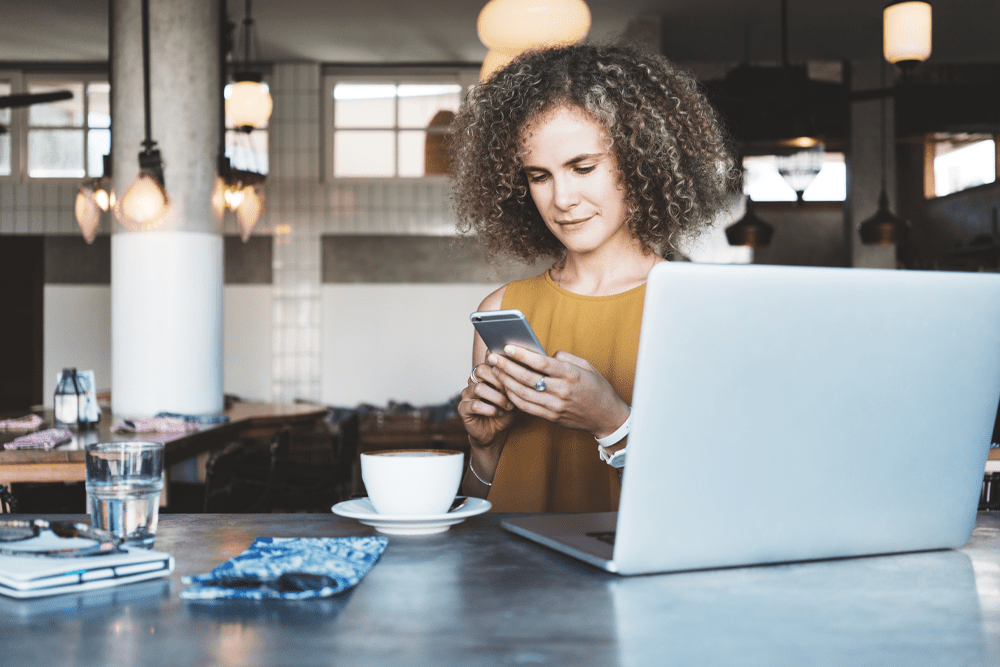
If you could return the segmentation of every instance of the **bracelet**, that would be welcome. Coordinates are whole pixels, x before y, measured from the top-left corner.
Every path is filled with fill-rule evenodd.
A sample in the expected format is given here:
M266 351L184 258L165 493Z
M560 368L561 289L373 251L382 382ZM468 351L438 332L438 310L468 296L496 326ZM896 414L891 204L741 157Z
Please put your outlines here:
M615 431L611 434L603 438L595 438L600 447L609 447L619 442L629 434L631 425L631 409L629 415L623 424Z
M470 456L469 468L478 481L484 485L489 487L493 486L491 482L487 482L478 476L472 465L471 457Z

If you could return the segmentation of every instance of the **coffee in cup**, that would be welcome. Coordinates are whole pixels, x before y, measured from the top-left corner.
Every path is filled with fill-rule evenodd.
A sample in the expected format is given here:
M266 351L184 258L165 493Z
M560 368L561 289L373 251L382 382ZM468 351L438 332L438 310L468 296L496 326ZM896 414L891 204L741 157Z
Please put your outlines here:
M360 454L362 478L372 504L378 514L406 516L428 516L444 514L448 511L458 491L463 473L464 454L460 451L427 449L404 449L367 452Z

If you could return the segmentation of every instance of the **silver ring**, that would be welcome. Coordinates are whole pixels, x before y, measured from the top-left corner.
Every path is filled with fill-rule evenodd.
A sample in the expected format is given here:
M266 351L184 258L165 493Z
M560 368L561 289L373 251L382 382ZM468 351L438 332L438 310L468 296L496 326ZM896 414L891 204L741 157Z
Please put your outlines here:
M538 381L534 386L535 390L543 393L546 389L546 384L544 378Z
M476 384L481 382L476 376L475 374L476 370L480 364L475 364L477 365L474 365L470 373L470 378L473 383Z

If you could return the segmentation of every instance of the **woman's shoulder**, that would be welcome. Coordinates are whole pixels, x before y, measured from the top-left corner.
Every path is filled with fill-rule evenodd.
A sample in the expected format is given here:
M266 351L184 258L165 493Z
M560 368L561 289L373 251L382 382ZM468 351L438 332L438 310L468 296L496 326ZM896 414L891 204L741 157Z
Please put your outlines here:
M485 297L477 309L480 311L493 310L497 310L501 309L503 299L509 285L509 283L502 286Z
M521 296L520 295L533 292L546 282L547 271L536 276L524 279L512 281L502 286L493 292L486 296L477 310L497 310L502 308L504 299L508 294Z

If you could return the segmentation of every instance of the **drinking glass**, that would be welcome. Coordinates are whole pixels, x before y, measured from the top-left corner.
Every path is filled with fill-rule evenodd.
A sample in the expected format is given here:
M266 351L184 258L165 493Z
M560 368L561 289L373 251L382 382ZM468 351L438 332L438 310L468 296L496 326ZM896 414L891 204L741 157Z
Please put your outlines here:
M159 500L164 484L163 452L165 444L158 442L105 442L86 444L86 488L92 524L113 534L124 544L146 548L152 548L157 527Z

